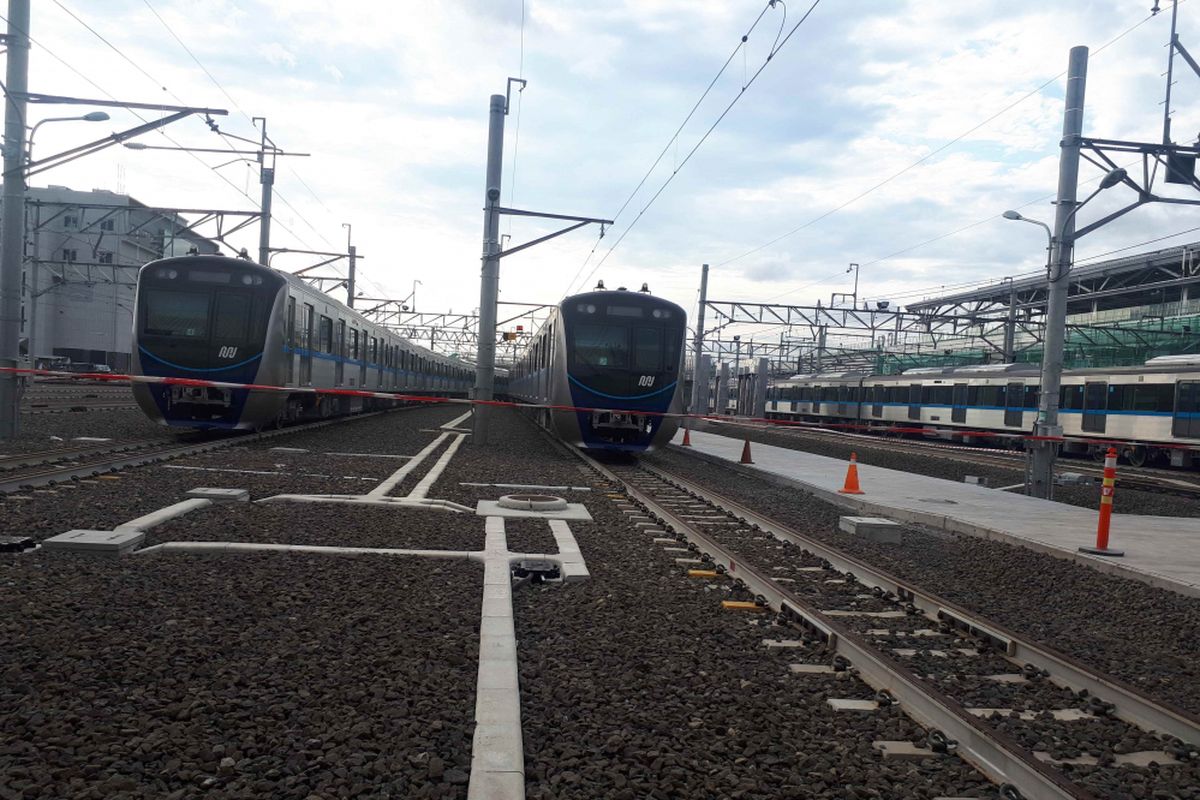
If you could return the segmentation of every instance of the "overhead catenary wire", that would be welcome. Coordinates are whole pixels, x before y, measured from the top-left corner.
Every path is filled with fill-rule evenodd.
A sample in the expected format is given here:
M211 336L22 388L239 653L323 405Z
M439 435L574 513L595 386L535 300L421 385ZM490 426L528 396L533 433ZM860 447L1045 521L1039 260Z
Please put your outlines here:
M147 78L173 97L181 105L188 105L181 98L76 13L59 0L54 0L56 5ZM148 1L143 1L168 32L241 114L257 127L253 120L187 46ZM276 187L272 186L273 197L330 247L336 246ZM187 149L171 136L160 130L160 134L198 162L206 166L236 191L254 204L256 208L260 208L259 201L227 178L217 167L209 164ZM39 46L111 99L116 98L38 41ZM307 249L316 249L293 229L274 216L272 222L295 239ZM241 147L240 143L232 142L226 134L218 129L217 133L231 153ZM325 208L329 209L295 171L291 170L293 174ZM378 290L377 286L364 276L362 282ZM344 277L345 273L334 263L333 269ZM139 114L133 112L140 119L147 121Z
M785 233L729 259L718 263L716 267L726 266L770 247L832 216L857 202L947 150L1027 100L1039 94L1066 74L1064 70L966 130L945 143L856 195ZM1156 15L1150 14L1106 42L1093 52L1094 57L1152 19Z
M727 69L739 51L746 53L746 42L766 13L778 0L768 0L753 22L740 39L675 131L612 218L614 222L619 218L640 191L664 157L677 144L679 136ZM597 239L596 243L592 246L584 260L568 284L567 293L576 282L603 239ZM742 83L744 92L746 81L745 74ZM680 166L676 163L675 170Z
M621 243L663 192L700 148L771 62L775 55L783 49L819 4L821 0L815 0L812 4L777 46L769 53L760 66L706 131L645 205L582 282L584 286Z

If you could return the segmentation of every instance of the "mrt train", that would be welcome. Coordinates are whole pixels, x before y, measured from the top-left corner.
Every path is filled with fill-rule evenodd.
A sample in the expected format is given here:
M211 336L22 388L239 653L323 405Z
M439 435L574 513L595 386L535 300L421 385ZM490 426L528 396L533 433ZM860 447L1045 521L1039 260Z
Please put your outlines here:
M1036 421L1040 379L1036 364L997 364L946 368L920 368L885 376L850 372L800 375L776 383L768 392L767 415L774 418L852 422L872 427L899 426L926 429L929 435L1019 444L1019 438L989 437L987 433L1030 433ZM1109 446L1116 445L1121 455L1137 467L1149 462L1191 467L1200 453L1200 355L1154 357L1143 366L1066 370L1062 377L1059 421L1064 430L1064 452L1100 457ZM970 431L982 431L986 434L972 437Z
M474 375L467 365L426 350L365 319L351 309L292 276L249 261L221 256L193 255L150 262L139 271L134 307L133 374L287 387L298 391L287 392L134 382L133 391L138 404L149 417L165 425L202 429L255 430L297 420L357 412L393 401L318 394L303 389L355 389L412 394L466 395Z
M639 293L625 290L595 291L565 298L552 312L510 371L508 394L521 401L541 405L568 407L572 410L536 409L538 420L566 442L585 449L634 453L651 450L668 442L678 428L678 418L664 415L682 413L683 344L686 331L686 313L679 306L654 296L644 287Z

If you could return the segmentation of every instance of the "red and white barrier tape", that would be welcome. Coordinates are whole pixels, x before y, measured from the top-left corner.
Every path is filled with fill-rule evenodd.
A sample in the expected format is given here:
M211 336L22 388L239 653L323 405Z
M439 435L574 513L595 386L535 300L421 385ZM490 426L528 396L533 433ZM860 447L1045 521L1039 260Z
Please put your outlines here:
M116 373L80 373L24 368L0 368L1 373L120 383L136 383L203 388L242 389L254 391L292 394L296 393L404 401L413 403L475 405L570 412L630 413L628 409L617 409L493 400L480 400L355 389L330 389L248 384L175 377L135 375ZM877 426L860 423L823 423L795 420L717 415L643 411L636 411L639 415L743 423L749 422L785 427L821 430L842 430L905 434L949 433L952 437L971 438L990 438L1026 441L1068 441L1067 437L1050 437L983 430L912 427L899 425ZM1123 445L1128 443L1118 440L1070 437L1073 442L1101 445ZM1189 445L1156 443L1152 446L1168 449L1197 449Z

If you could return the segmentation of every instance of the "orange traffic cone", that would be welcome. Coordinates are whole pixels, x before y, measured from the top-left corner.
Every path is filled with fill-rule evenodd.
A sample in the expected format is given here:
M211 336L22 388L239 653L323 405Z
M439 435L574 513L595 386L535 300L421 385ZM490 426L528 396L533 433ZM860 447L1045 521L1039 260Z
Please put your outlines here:
M692 446L690 440L690 429L685 426L683 440L681 446L686 447Z
M838 491L843 494L865 494L860 488L858 476L856 453L851 453L850 459L844 483L844 487Z
M750 443L748 438L744 440L744 445L740 461L741 464L752 464L754 463L751 457Z

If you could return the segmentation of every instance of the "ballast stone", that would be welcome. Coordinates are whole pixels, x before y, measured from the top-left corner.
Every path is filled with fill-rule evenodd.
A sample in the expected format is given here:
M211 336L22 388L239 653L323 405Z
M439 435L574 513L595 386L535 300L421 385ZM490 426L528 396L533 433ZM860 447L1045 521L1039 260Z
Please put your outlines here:
M870 541L882 543L897 544L902 544L902 526L897 522L884 518L849 516L841 516L839 520L839 530L854 535L858 535Z

